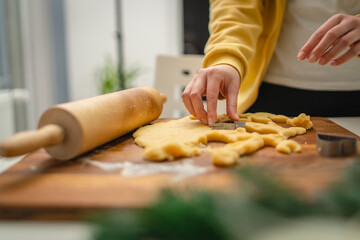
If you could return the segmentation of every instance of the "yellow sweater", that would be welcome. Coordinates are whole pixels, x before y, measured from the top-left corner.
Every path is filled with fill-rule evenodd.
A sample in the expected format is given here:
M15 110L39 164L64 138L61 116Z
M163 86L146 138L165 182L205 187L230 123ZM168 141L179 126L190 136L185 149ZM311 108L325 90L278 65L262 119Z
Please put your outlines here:
M258 94L258 90L275 48L282 22L285 6L285 0L210 0L210 20L209 25L210 37L205 48L205 57L203 63L203 67L209 67L221 64L229 64L237 69L241 78L241 86L239 90L237 111L239 114L245 112L255 101Z

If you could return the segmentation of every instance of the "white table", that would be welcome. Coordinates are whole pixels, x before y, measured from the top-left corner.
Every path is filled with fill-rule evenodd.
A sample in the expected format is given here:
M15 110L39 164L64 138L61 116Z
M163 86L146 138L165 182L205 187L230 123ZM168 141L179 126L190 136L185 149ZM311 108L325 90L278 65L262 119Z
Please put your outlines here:
M360 136L360 117L335 117L333 118L328 118L332 121L343 127L357 135Z

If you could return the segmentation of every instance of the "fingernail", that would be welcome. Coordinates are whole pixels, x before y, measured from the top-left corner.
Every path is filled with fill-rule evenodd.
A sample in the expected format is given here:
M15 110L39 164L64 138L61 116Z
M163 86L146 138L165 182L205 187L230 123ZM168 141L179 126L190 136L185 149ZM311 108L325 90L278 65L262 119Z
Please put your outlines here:
M297 55L298 60L304 60L305 58L305 52L301 51L298 55L298 57Z
M317 59L315 54L311 54L311 56L309 58L309 62L314 63L315 63Z
M215 121L211 118L210 117L208 121L209 125L210 127L214 122Z
M206 118L201 118L201 120L200 118L201 122L207 125L208 122Z
M326 59L322 58L320 58L318 62L321 66L322 65L326 64Z

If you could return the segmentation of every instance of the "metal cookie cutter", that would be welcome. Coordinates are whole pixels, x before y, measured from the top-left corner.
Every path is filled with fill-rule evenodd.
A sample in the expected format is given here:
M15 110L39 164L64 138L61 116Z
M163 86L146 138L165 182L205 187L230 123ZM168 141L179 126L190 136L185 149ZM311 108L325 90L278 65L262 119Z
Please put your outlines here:
M225 121L223 122L216 122L211 125L211 128L214 130L234 130L240 127L245 128L246 124L246 122L242 121Z
M357 154L358 150L358 140L356 137L340 135L318 133L317 136L317 149L320 154L324 156L331 157L337 157L353 155Z

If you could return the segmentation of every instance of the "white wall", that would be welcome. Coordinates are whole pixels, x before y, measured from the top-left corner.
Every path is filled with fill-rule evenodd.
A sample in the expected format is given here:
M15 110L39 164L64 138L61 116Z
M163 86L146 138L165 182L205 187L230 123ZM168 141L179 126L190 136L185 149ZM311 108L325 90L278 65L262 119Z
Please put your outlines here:
M93 96L98 95L99 91L98 83L96 77L96 71L104 64L105 56L108 55L116 59L117 55L116 34L116 19L115 0L65 0L65 16L68 53L68 78L69 94L70 100L76 100Z
M137 78L135 84L137 86L146 85L153 86L156 66L156 56L160 54L171 55L179 55L182 51L182 0L121 0L123 35L123 44L125 68L133 66L139 66L141 73Z

